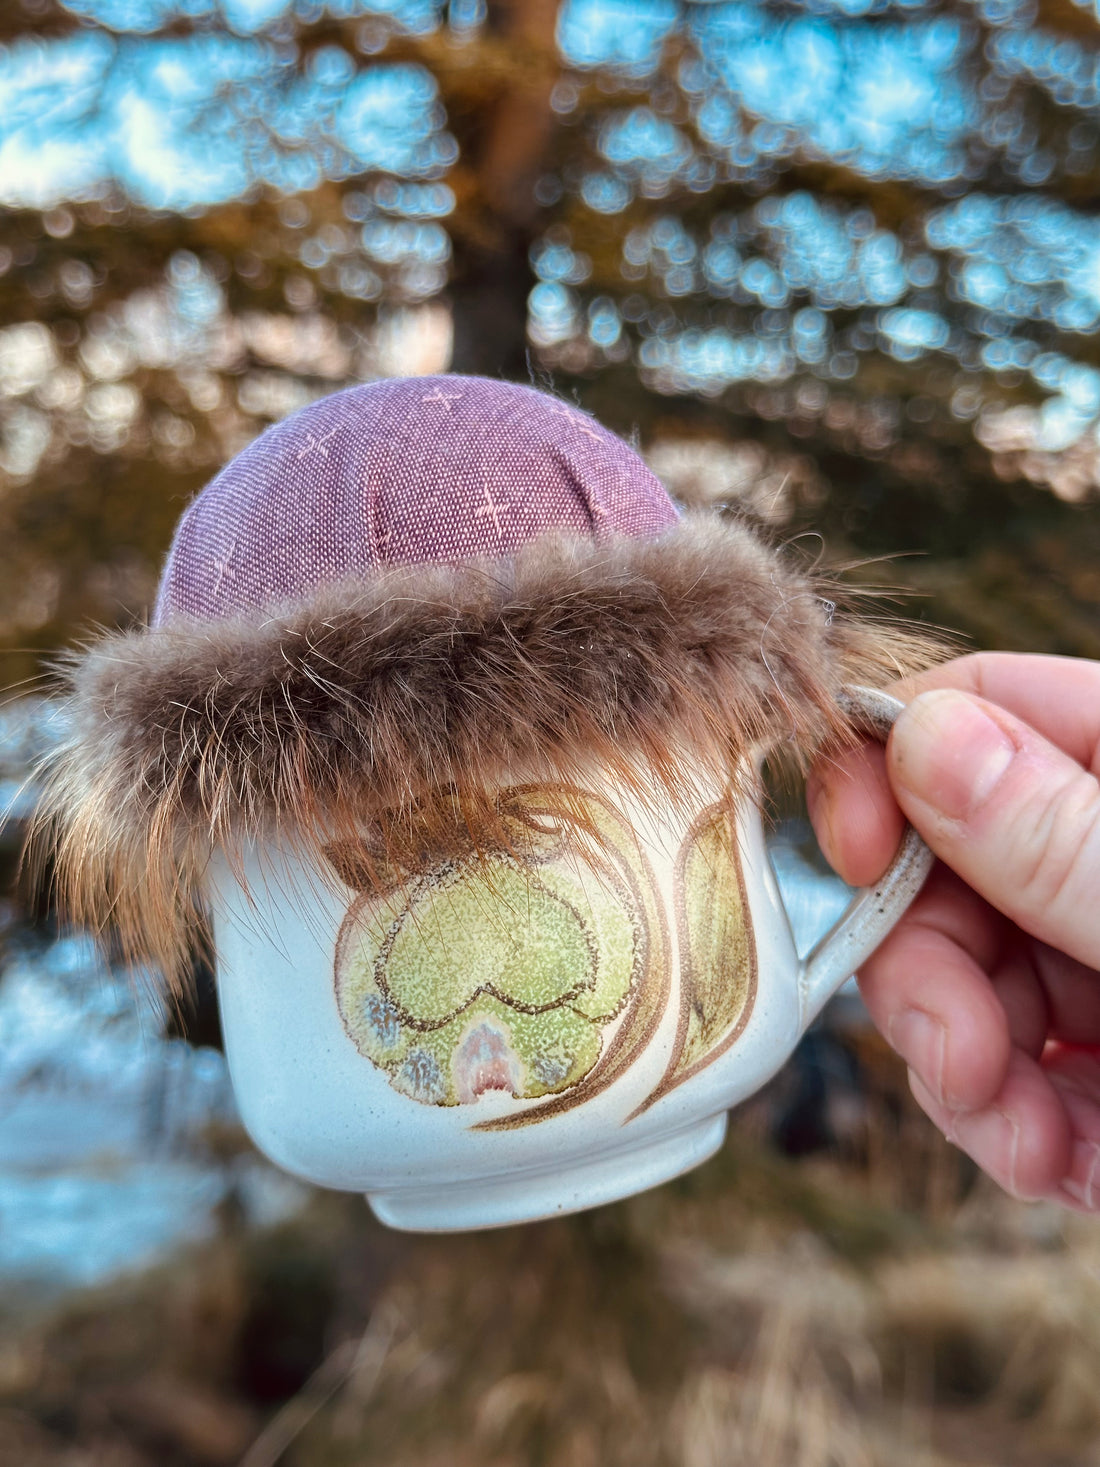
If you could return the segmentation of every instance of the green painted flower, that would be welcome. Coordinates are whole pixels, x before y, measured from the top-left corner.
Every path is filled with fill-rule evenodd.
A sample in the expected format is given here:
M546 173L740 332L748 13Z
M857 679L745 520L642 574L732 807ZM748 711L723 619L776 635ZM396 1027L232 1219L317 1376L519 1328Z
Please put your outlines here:
M647 914L637 895L640 854L626 824L591 796L553 803L553 790L509 791L510 810L524 823L523 858L509 852L469 854L440 861L382 897L365 892L350 910L337 941L336 996L344 1026L359 1050L384 1072L395 1089L424 1104L469 1104L493 1089L523 1100L553 1095L576 1086L599 1062L609 1026L622 1019L638 997L649 945ZM599 838L580 832L581 817Z

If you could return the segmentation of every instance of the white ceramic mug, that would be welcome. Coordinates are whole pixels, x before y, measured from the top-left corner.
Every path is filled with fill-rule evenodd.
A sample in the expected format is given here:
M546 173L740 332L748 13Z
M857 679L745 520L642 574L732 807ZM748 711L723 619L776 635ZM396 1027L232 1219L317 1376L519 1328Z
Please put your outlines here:
M702 1162L722 1144L728 1110L777 1072L826 1001L882 940L919 891L932 857L911 829L879 886L858 892L843 917L801 961L766 851L757 800L702 789L692 815L637 805L621 790L595 780L583 792L550 785L514 785L497 791L497 805L514 836L501 851L451 854L387 889L344 842L333 843L326 871L277 844L248 848L240 861L215 858L208 880L226 1051L243 1122L259 1148L283 1168L321 1186L364 1192L379 1219L396 1227L419 1230L465 1229L508 1224L591 1207L652 1187ZM847 694L853 714L884 736L902 705L882 694L855 688Z

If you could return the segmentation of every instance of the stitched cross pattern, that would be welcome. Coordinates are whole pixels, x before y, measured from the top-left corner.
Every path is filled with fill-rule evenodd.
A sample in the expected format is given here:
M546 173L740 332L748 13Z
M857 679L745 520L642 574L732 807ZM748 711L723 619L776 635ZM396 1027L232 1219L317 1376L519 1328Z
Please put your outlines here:
M423 395L420 402L440 404L447 413L451 411L451 402L461 400L462 394L458 393L444 393L437 387L432 394Z

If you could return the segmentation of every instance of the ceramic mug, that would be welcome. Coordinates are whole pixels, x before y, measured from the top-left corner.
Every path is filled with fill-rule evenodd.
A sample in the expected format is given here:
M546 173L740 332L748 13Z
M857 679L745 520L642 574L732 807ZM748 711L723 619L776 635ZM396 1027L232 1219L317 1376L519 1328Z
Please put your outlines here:
M501 850L455 852L388 886L351 841L333 841L325 869L279 844L254 845L233 863L216 856L208 877L225 1048L243 1122L259 1148L281 1167L323 1187L362 1191L380 1220L404 1230L453 1230L509 1224L591 1207L652 1187L701 1163L723 1143L728 1109L754 1092L780 1068L828 999L883 939L919 891L932 857L910 828L880 885L856 893L845 914L801 961L765 847L756 789L762 750L739 801L720 789L700 790L692 814L631 799L625 791L595 777L585 790L519 783L496 791L496 806L509 838ZM902 705L884 694L851 688L848 710L884 738Z

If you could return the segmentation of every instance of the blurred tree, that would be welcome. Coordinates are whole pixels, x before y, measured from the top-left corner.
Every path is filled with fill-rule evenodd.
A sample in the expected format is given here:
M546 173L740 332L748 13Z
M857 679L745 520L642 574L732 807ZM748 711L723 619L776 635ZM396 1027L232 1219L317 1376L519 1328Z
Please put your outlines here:
M313 395L362 377L442 367L554 382L625 433L638 427L685 498L737 499L793 532L812 522L852 551L927 550L934 559L906 574L933 593L933 612L990 642L1099 650L1096 513L1070 506L1097 484L1100 341L1100 22L1074 0L565 0L18 0L0 12L0 302L0 526L9 566L0 588L0 635L8 646L51 648L88 615L112 622L143 608L181 501L256 431Z

